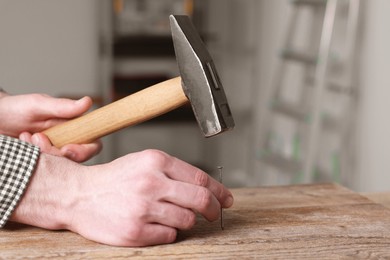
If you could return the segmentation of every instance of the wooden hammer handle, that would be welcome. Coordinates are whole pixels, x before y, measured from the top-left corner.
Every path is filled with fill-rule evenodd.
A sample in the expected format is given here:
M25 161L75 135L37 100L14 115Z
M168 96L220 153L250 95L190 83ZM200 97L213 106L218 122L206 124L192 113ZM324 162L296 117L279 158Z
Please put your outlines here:
M59 148L67 144L77 144L88 143L125 127L137 124L155 117L175 109L183 105L188 102L181 85L181 78L177 77L157 84L98 109L80 117L55 126L43 132L48 136L53 145Z

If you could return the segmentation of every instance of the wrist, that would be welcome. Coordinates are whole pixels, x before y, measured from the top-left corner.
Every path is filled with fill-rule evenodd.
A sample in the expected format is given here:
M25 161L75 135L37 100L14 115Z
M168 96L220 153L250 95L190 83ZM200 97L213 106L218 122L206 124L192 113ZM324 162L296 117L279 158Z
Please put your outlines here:
M86 166L75 163L67 159L42 153L35 171L23 196L10 219L12 221L31 225L49 229L67 229L71 225L73 209L79 200L82 182L79 177L84 175L81 172Z

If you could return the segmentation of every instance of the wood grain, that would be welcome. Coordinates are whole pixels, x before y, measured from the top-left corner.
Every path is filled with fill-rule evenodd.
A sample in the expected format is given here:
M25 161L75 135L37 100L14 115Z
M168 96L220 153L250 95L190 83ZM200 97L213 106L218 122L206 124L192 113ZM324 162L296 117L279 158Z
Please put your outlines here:
M388 208L390 208L390 192L376 192L374 193L362 193L362 195L375 202L379 204L381 204Z
M380 259L390 258L390 213L389 209L343 187L331 184L305 185L278 187L250 188L234 189L235 203L231 209L225 210L225 230L221 230L218 221L210 223L199 217L197 225L192 230L179 232L176 243L143 248L130 248L112 247L94 243L68 231L48 231L27 226L9 225L0 232L1 258L61 258L72 259L127 258L132 257L136 258L159 259L163 258L174 259L214 259L219 258L242 259L302 259L306 258L329 259Z

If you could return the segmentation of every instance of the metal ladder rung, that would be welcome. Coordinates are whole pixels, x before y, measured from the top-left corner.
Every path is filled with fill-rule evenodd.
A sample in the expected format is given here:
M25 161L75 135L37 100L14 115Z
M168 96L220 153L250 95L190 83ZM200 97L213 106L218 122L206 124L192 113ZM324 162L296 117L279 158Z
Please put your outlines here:
M276 112L293 118L300 121L307 121L308 117L308 116L307 112L303 109L296 106L296 105L281 101L277 100L279 101L275 101L272 105L272 109Z
M330 130L335 131L339 130L342 125L342 121L338 119L331 117L324 117L323 120L323 127L329 131Z
M327 87L329 91L340 94L349 95L353 95L353 89L350 85L339 81L333 80L329 80L327 83Z
M325 0L294 0L293 3L293 4L298 5L302 5L315 6L322 5L320 6L325 6L327 1Z
M296 173L301 171L302 170L302 166L300 162L290 159L286 158L279 154L273 153L269 153L262 156L262 161L272 166L276 167L281 168L286 171Z
M300 173L302 170L302 162L283 157L282 155L275 153L270 153L262 156L262 161L270 166L275 167L282 170L282 171L290 173ZM323 180L330 181L330 179L327 171L318 166L315 169L316 175L319 180Z
M306 53L294 50L284 50L282 53L282 57L287 60L291 60L305 63L311 65L315 65L317 62L317 57Z
M305 123L310 124L310 114L306 112L303 108L297 107L296 105L285 102L284 102L279 101L274 103L272 107L274 111L275 112L291 118ZM342 121L338 119L331 117L327 116L323 116L323 127L328 130L332 130L334 131L339 129L342 124Z
M310 113L309 113L304 109L296 106L296 105L289 103L280 101L276 101L272 106L274 112L275 112L294 119L305 123L310 124ZM331 117L327 116L323 116L323 127L328 130L338 130L342 124L341 120Z
M339 94L346 95L353 95L353 89L349 84L341 82L342 81L336 80L328 80L326 86L328 91ZM306 79L306 84L311 87L314 85L314 78L312 77Z

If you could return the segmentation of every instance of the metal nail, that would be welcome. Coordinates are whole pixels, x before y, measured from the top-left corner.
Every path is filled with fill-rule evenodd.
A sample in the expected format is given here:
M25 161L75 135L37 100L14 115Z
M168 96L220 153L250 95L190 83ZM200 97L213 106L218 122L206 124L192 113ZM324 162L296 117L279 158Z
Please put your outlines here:
M223 209L221 205L220 212L220 224L221 230L224 230L224 221L223 217L224 213L223 215ZM221 166L217 166L217 167L219 171L219 182L222 183L222 171L223 167Z

